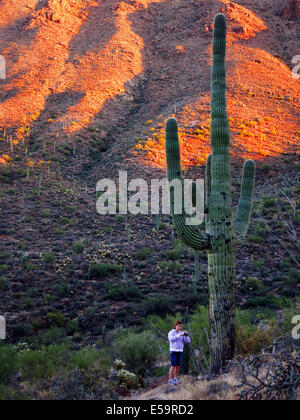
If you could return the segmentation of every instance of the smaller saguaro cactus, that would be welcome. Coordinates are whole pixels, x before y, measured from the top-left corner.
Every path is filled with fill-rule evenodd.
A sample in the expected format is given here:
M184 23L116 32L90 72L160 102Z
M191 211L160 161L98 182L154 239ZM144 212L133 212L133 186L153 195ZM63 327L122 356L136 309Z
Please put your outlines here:
M245 238L249 226L253 199L255 165L253 160L247 160L244 165L240 199L236 215L234 218L232 207L230 157L230 139L229 126L226 107L226 72L225 61L226 39L226 21L223 14L218 14L215 19L214 26L213 53L213 65L211 77L211 136L212 154L207 158L206 175L205 214L205 227L187 225L182 199L182 214L175 214L175 198L185 194L176 194L175 188L184 189L180 158L180 148L178 134L178 125L175 118L168 119L166 126L166 143L167 177L170 182L176 179L181 181L178 187L170 187L170 200L174 226L179 236L185 244L193 248L197 251L207 250L208 260L209 306L211 354L211 374L221 373L227 361L234 357L235 339L235 286L236 282L235 251L236 244ZM197 191L194 184L193 195ZM192 202L196 202L194 195Z

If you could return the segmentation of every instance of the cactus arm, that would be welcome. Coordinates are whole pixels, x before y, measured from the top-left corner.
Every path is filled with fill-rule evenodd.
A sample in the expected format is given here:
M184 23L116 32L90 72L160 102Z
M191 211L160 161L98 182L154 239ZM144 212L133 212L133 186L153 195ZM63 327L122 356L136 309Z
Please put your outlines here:
M241 193L234 225L235 229L236 237L237 241L239 242L243 241L247 233L250 223L250 219L252 210L253 200L253 196L255 180L255 165L254 161L249 159L245 162L243 170L243 176L241 189Z
M182 214L175 214L174 210L175 206L174 200L175 198L175 193L174 188L170 188L170 203L174 226L179 236L185 244L197 250L209 249L209 239L207 235L200 231L197 227L188 225L186 223L186 216L183 209ZM180 148L178 134L178 126L175 118L169 118L166 124L166 146L167 168L167 178L169 183L178 178L181 182L182 193L183 191L183 180L180 159ZM182 203L182 210L183 208L183 201Z

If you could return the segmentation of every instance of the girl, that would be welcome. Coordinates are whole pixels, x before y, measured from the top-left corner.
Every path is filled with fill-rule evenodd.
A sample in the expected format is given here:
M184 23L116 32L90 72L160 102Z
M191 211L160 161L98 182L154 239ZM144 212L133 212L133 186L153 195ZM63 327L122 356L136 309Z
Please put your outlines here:
M169 373L169 379L168 383L173 385L179 383L178 376L182 358L184 343L190 343L190 338L187 331L181 332L182 326L182 322L177 320L174 324L174 328L169 332L168 337L170 344L170 351L171 367Z

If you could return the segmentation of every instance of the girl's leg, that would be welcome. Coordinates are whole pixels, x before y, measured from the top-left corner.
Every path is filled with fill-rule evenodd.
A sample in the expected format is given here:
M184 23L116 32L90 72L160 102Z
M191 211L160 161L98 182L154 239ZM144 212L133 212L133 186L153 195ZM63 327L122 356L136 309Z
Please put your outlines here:
M176 367L172 366L171 367L169 373L169 379L171 379L169 380L174 379L175 371Z
M175 368L174 377L177 378L179 374L179 372L180 366L176 366Z

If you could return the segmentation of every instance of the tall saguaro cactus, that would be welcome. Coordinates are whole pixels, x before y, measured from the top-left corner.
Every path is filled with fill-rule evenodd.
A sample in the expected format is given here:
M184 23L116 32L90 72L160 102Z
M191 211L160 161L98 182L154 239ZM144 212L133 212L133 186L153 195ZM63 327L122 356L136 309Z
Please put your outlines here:
M226 20L223 14L218 14L215 19L214 26L213 53L213 66L211 76L211 136L212 154L207 158L206 177L205 210L205 229L196 226L186 225L186 216L183 209L182 214L175 214L174 210L176 195L174 188L170 188L170 197L173 222L179 236L185 244L197 250L207 250L208 254L209 310L211 346L211 374L217 374L222 372L225 362L233 358L235 346L235 284L236 280L235 259L235 249L236 243L242 241L245 237L249 226L252 207L255 173L255 165L253 160L247 160L244 165L241 193L237 213L234 217L232 207L230 157L230 138L226 99L226 71L225 62L226 40ZM167 175L169 181L180 179L183 190L183 180L180 159L180 149L178 135L178 127L176 119L170 117L166 124L166 141ZM193 194L197 189L193 188Z

